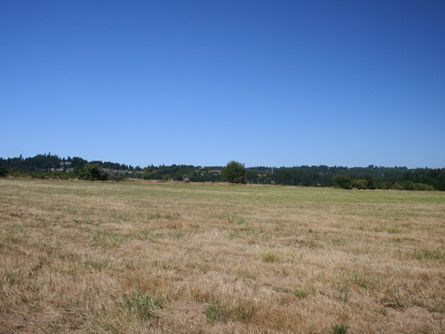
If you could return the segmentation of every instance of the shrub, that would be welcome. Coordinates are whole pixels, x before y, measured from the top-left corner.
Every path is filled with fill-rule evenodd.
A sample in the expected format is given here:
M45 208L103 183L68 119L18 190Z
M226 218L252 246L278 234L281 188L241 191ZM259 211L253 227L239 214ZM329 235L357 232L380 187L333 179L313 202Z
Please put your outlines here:
M426 191L430 191L434 190L434 187L431 185L423 183L415 183L414 186L415 190Z
M400 184L396 183L394 183L391 187L390 189L395 190L402 190L404 189Z
M352 182L349 176L338 175L334 177L333 182L335 187L338 187L344 189L351 189L352 187Z
M352 188L361 189L367 189L368 187L368 181L365 179L353 179L351 183L352 183Z
M394 187L394 182L390 181L381 180L376 183L376 188L379 189L392 189L393 185Z
M432 190L434 190L434 187L428 184L422 183L416 183L409 181L407 181L403 183L403 189L408 190L430 191Z
M94 164L89 164L85 166L80 168L76 171L76 173L79 179L89 180L93 181L98 180L103 181L108 179L108 174L101 169L98 165Z

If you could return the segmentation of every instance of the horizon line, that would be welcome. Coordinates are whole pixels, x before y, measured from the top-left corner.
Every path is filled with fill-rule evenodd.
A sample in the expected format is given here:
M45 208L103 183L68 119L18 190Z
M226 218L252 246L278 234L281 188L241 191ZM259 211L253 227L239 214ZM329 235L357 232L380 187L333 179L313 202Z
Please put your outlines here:
M286 165L275 166L269 165L248 165L235 159L231 159L225 164L221 165L215 164L204 165L200 164L176 163L167 164L163 163L156 164L150 163L144 166L137 164L124 163L111 160L104 160L94 159L90 160L77 155L68 155L64 156L50 152L46 153L40 153L33 155L24 156L22 153L17 156L9 157L4 157L0 156L0 159L9 159L20 158L24 159L33 158L39 155L45 155L56 156L61 159L64 160L75 158L80 158L90 163L95 161L105 163L116 163L122 165L126 165L129 167L136 168L138 167L143 169L151 166L155 167L166 166L190 166L203 168L214 167L219 167L224 168L226 164L231 161L237 161L243 164L247 168L292 168L315 167L342 168L346 168L350 169L355 168L396 168L412 170L417 169L445 169L445 165L441 167L431 167L427 166L419 167L411 167L400 165L382 165L370 164L366 166L339 165L317 164Z

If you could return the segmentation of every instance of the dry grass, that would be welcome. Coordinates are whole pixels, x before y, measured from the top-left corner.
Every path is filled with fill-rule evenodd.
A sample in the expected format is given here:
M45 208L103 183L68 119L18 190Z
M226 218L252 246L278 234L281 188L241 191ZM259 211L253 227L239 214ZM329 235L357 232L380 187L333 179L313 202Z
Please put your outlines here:
M131 182L125 183L94 183L70 181L0 180L0 333L358 333L445 333L445 192L358 191L274 186L236 186Z

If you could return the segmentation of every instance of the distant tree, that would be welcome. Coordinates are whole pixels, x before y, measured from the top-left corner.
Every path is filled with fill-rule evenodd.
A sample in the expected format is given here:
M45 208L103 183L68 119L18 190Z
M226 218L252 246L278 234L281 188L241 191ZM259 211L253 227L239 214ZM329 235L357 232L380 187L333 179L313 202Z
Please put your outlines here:
M153 180L158 178L158 175L156 171L152 168L148 168L144 170L143 178L149 180Z
M351 184L352 182L352 188L361 189L368 189L368 181L365 179L352 179Z
M246 170L245 165L235 161L230 161L222 171L221 175L223 180L232 183L246 183Z
M6 177L8 173L8 171L4 168L0 167L0 177Z
M333 180L334 186L345 189L351 189L352 187L352 182L349 176L340 175L336 175Z
M367 182L367 188L369 189L373 189L377 188L375 186L374 180L371 176L367 175L365 175L364 178Z
M83 167L79 168L76 172L77 176L81 179L94 181L98 180L99 181L104 181L108 179L108 174L101 169L98 165L94 164L88 164Z

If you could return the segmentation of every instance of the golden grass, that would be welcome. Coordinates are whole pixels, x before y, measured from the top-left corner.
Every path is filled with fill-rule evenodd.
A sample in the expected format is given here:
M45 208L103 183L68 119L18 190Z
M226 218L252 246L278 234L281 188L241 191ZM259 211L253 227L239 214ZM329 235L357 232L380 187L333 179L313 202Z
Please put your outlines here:
M242 186L135 182L117 183L99 183L72 181L4 180L0 181L0 333L335 333L444 333L445 327L445 192L360 191L272 186Z

